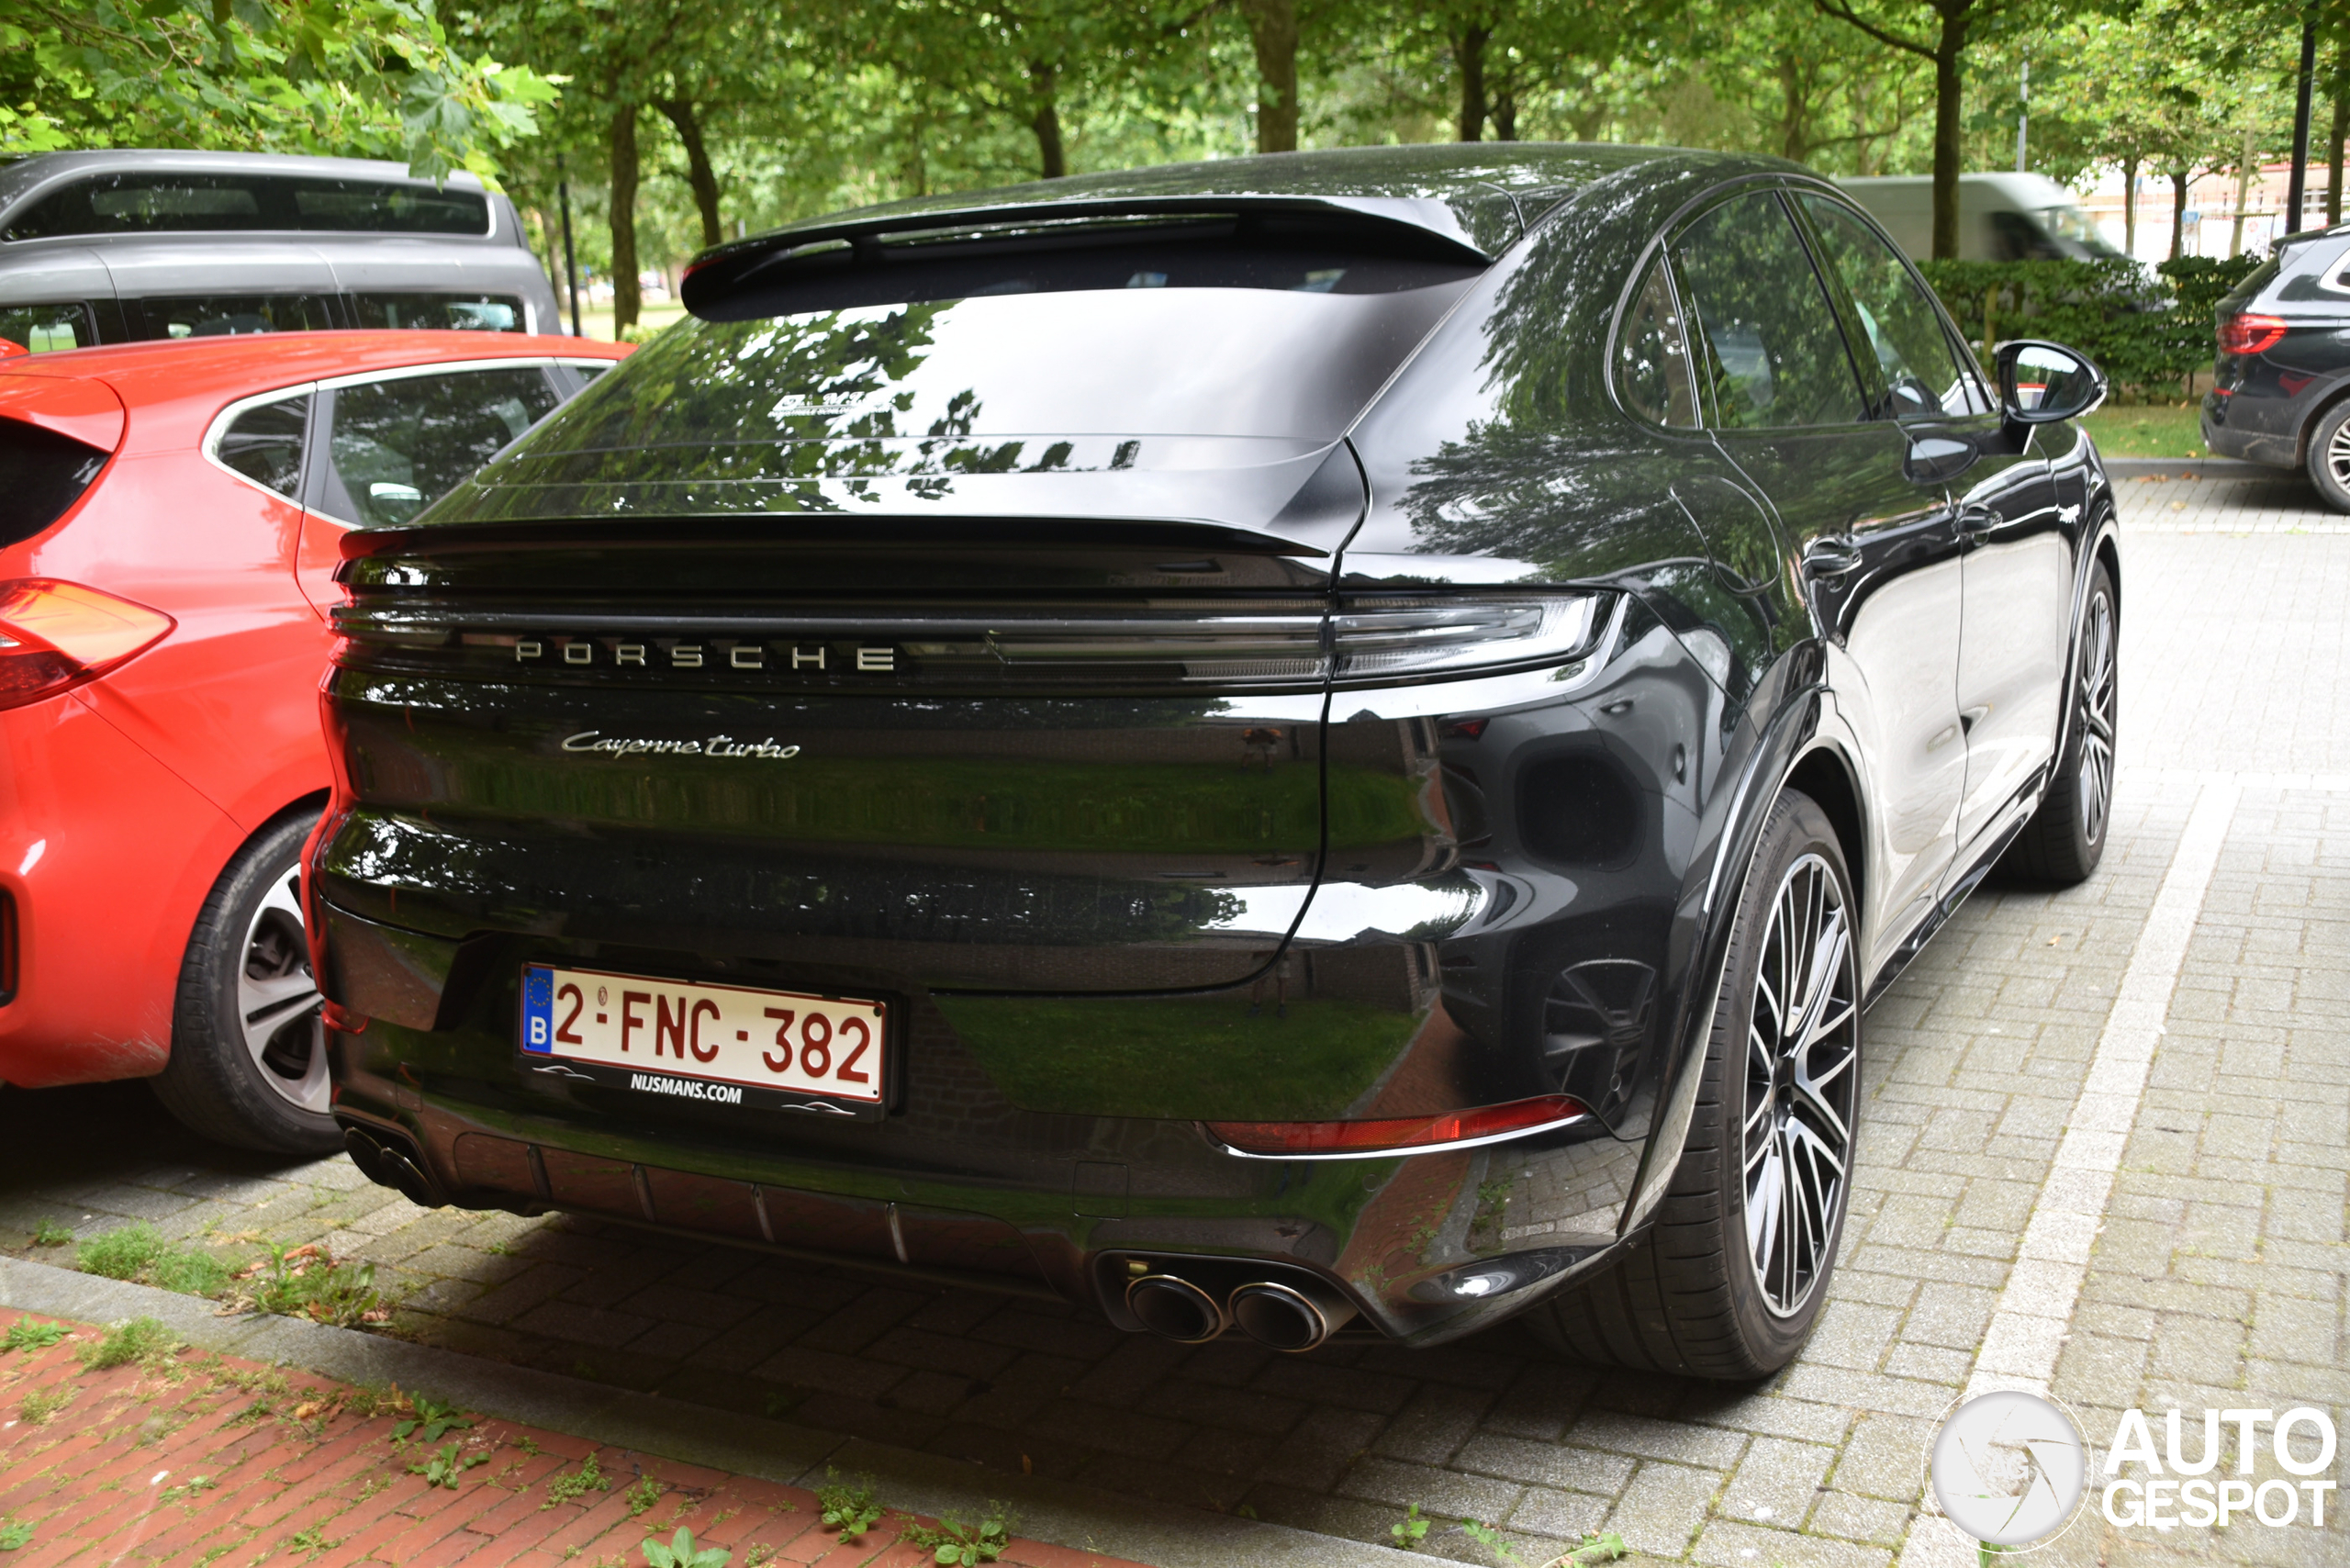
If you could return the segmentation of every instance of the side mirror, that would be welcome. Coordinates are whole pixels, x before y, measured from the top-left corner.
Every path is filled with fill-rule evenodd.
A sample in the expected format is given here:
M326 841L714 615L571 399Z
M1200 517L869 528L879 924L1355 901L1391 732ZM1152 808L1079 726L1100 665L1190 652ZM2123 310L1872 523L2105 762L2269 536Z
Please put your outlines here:
M1996 345L1995 362L2003 412L2009 422L2031 425L2080 418L2100 406L2109 386L2104 375L2087 358L2063 345L2045 341L2014 340Z

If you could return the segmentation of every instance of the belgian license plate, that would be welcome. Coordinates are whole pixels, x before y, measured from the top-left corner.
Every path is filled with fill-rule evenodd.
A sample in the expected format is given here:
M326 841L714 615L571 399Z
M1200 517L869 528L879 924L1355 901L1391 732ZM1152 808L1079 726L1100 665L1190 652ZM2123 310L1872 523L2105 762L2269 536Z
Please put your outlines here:
M774 1104L810 1095L878 1109L883 1100L888 1009L881 1000L779 991L527 964L522 972L520 1042L525 1059L588 1065L606 1071L577 1074L636 1090L715 1104Z

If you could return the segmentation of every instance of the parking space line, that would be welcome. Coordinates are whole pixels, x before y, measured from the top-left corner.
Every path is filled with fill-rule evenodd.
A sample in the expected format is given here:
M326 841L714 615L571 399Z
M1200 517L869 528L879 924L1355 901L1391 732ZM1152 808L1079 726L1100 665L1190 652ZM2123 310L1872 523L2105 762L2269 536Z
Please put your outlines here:
M2109 1014L2061 1142L1996 1305L1966 1389L1968 1398L2001 1388L2048 1393L2170 1005L2171 998L2243 788L2234 776L2206 776Z

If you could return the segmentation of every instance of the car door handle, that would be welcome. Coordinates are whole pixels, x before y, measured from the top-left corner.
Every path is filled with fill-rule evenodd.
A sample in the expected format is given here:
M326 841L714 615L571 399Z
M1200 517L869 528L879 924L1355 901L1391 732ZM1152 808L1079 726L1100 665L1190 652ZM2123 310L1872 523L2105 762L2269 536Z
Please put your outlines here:
M1995 509L1978 505L1964 505L1957 512L1957 531L1963 536L1971 540L1988 534L2002 526L2006 521L2004 515Z
M1805 574L1816 579L1831 579L1842 577L1860 568L1863 560L1861 551L1851 545L1830 541L1819 541L1812 543L1803 552L1802 564Z

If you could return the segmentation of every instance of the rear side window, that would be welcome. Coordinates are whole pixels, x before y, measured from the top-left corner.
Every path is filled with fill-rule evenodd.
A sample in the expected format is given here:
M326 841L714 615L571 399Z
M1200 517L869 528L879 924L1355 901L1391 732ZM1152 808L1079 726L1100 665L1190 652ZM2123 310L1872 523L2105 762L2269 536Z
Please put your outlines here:
M46 530L80 498L106 464L107 454L64 435L17 420L0 417L0 493L8 497L7 505L0 508L0 546L17 543Z
M324 297L305 295L215 296L151 298L131 307L143 313L146 338L176 339L290 330L323 330L334 326Z
M234 471L291 499L297 496L310 400L307 393L250 409L236 417L222 433L214 451L218 461Z
M1646 420L1668 427L1685 428L1697 426L1695 390L1681 316L1662 259L1651 264L1646 279L1628 309L1617 337L1617 382L1626 407Z
M1695 220L1673 245L1675 267L1697 340L1701 378L1711 389L1717 420L1725 428L1784 428L1855 423L1865 416L1862 389L1830 304L1791 217L1773 192L1757 191L1725 203Z
M373 329L424 329L521 332L526 329L522 300L516 297L417 292L389 293L361 293L352 297L355 327Z
M485 235L490 229L488 204L483 194L460 188L284 174L124 171L75 181L34 201L12 215L2 238L12 241L60 236L159 232L223 232L270 230Z
M35 353L92 346L97 340L88 306L79 303L0 308L0 339Z
M319 505L330 514L373 527L404 524L554 409L560 400L544 372L529 366L407 376L336 390L330 442L330 473Z

